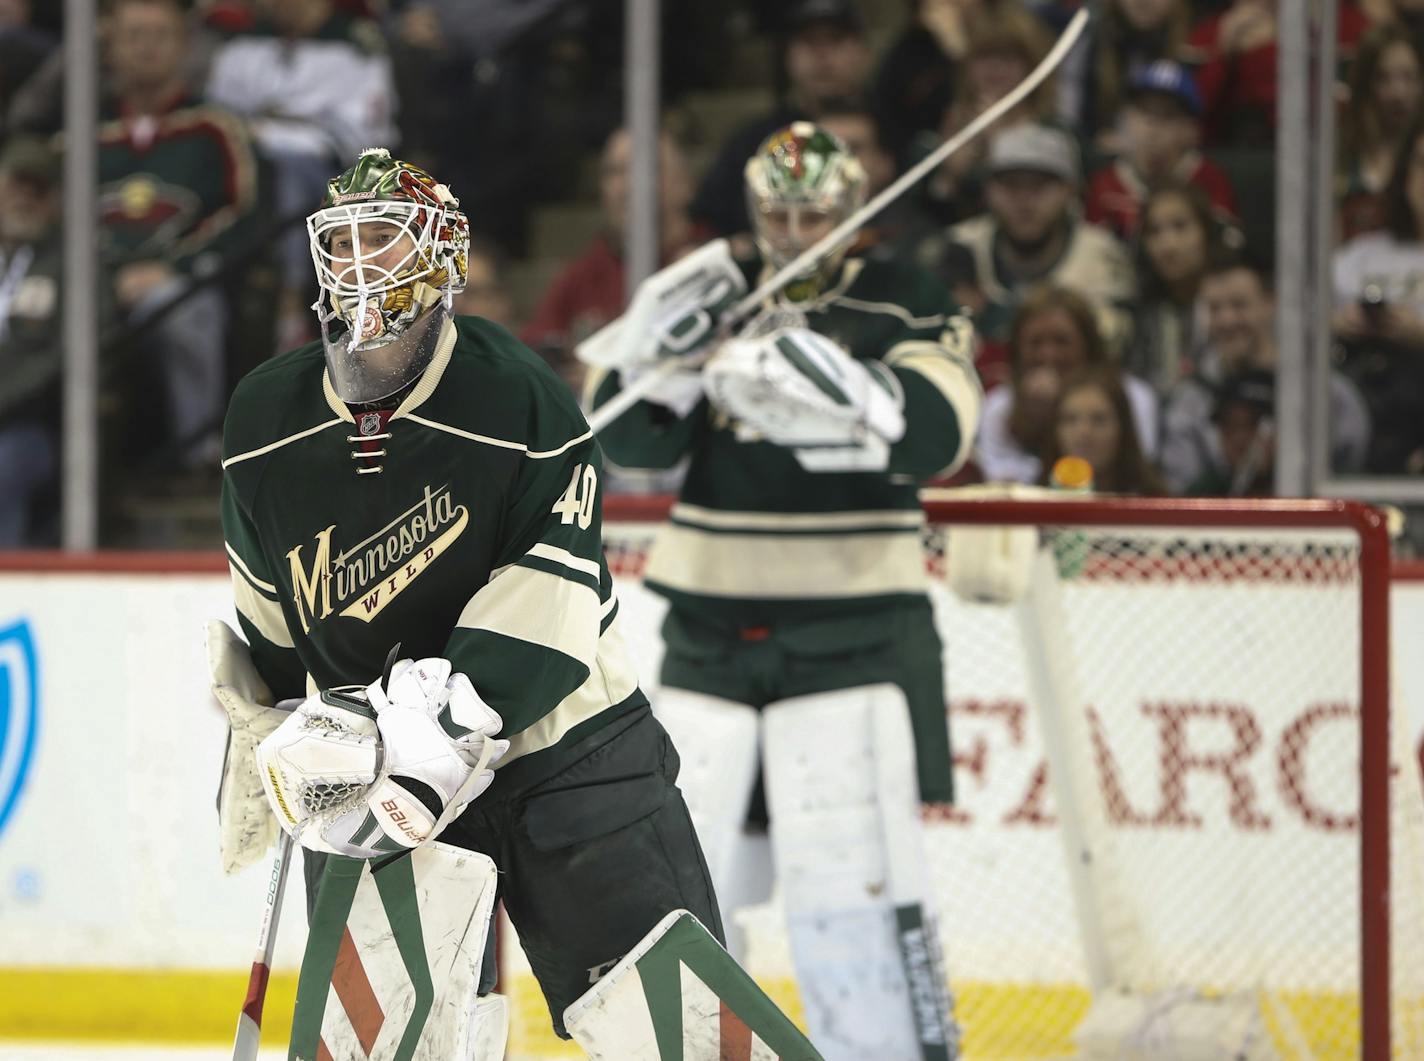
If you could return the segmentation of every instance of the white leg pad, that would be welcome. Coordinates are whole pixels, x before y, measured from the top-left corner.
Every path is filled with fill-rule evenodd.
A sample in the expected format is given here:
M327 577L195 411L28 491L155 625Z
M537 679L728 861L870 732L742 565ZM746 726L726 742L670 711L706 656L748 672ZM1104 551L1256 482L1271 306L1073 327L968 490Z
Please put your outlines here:
M499 1061L505 1054L508 1012L502 996L476 996L496 892L496 867L487 856L433 840L373 873L370 862L361 867L355 890L324 885L312 916L307 958L327 948L333 933L341 933L341 945L324 990L303 991L311 971L306 966L293 1025L293 1051L317 1056L311 1033L319 1020L319 1038L332 1058L395 1056L401 1044L415 1034L414 1061ZM422 1012L425 1016L418 1029L411 1026Z
M765 708L766 771L772 847L787 914L788 938L811 1037L828 1060L875 1057L881 1061L924 1061L956 1057L957 1042L924 867L913 739L905 696L894 684L879 684L780 701Z
M564 1023L576 1043L584 1049L591 1061L724 1061L733 1057L753 1061L821 1061L821 1055L689 911L673 910L589 990L565 1010Z
M746 816L758 766L759 725L756 711L750 706L706 695L664 686L654 707L654 714L670 735L682 763L677 783L691 814L703 852L719 895L732 876L742 825Z

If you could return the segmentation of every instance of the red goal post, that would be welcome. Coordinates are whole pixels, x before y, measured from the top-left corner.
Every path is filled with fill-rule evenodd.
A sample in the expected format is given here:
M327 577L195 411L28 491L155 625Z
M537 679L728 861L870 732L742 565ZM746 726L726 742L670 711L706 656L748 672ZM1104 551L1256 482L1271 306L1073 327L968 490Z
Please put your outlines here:
M1385 513L1360 503L1338 501L1039 498L1022 500L966 497L942 491L926 495L926 560L939 613L956 609L943 585L945 529L952 526L1037 527L1047 550L1050 540L1068 600L1063 640L1073 642L1089 716L1094 697L1118 694L1095 686L1095 674L1110 672L1124 682L1122 696L1136 697L1145 716L1147 691L1129 684L1148 671L1146 666L1124 665L1138 643L1123 644L1120 635L1103 635L1096 645L1083 630L1082 613L1121 611L1118 601L1144 600L1150 607L1127 622L1161 625L1178 647L1201 640L1164 586L1184 584L1232 612L1259 605L1262 614L1254 620L1235 616L1245 634L1239 659L1222 658L1220 671L1239 669L1249 686L1299 682L1298 696L1329 699L1334 716L1313 719L1319 727L1359 712L1357 831L1357 906L1356 953L1339 959L1340 976L1358 977L1356 992L1293 986L1271 991L1273 1010L1261 1019L1284 1044L1310 1041L1313 1056L1341 1056L1386 1057L1401 1048L1399 1003L1401 986L1391 969L1391 937L1399 932L1400 901L1391 920L1391 900L1399 877L1391 878L1391 828L1400 828L1400 807L1391 805L1391 769L1399 767L1399 749L1391 746L1390 639L1390 537ZM668 498L613 496L605 502L606 549L632 628L627 631L646 683L655 690L658 603L637 584L647 549L671 507ZM1309 657L1325 655L1317 646L1298 667L1285 660L1280 674L1272 674L1260 631L1301 622L1301 637L1324 621L1308 609L1327 596L1338 665L1332 664L1330 684L1348 679L1349 690L1317 688ZM1248 738L1258 746L1280 721L1257 723L1230 705L1251 700L1245 693L1185 719L1158 720L1159 729L1235 725L1238 751ZM1252 785L1246 766L1232 766L1229 753L1183 753L1187 761L1173 785L1205 787L1221 780ZM1120 850L1140 847L1155 859L1178 848L1153 848L1159 829L1115 819L1107 831ZM1294 858L1315 858L1317 838L1297 822L1281 821L1269 838ZM1146 751L1121 763L1125 789L1136 783L1166 789L1168 780L1147 778L1166 751ZM1006 1021L987 1001L978 1016L982 1029L968 1028L967 1044L1009 1044L1013 1033L994 1027ZM1283 790L1292 783L1286 766L1320 754L1323 737L1308 749L1281 744L1275 788ZM1000 652L999 648L970 651L947 635L948 700L956 701L957 659ZM930 854L963 865L976 849L950 828L943 839L952 855ZM945 944L952 979L956 977L956 932L953 916L945 916ZM995 835L996 853L1017 847L1022 836L1004 828ZM1034 988L1037 994L1012 996L1021 1013L1025 996L1049 1013L1050 992ZM1413 980L1406 990L1409 1028L1421 1021ZM1065 1005L1074 1015L1044 1019L1044 1026L1081 1021L1082 1000ZM1321 776L1343 774L1343 760L1332 751ZM1043 1040L1061 1048L1069 1032L1044 1030ZM977 639L984 615L976 611L967 636ZM1225 850L1257 838L1235 835L1223 841ZM1132 898L1134 880L1128 856L1123 880ZM1411 837L1419 832L1415 806L1408 806ZM1074 603L1091 598L1096 587L1110 603ZM1331 1018L1300 1015L1313 1008L1331 1011ZM1085 551L1069 564L1064 548ZM1033 1057L1032 1048L1015 1041L1011 1047ZM975 995L961 992L961 1014ZM1230 875L1235 866L1223 862L1220 873ZM1141 652L1155 651L1144 638ZM1304 899L1300 913L1312 916ZM1223 962L1223 982L1232 976ZM1417 1042L1411 1029L1403 1039Z

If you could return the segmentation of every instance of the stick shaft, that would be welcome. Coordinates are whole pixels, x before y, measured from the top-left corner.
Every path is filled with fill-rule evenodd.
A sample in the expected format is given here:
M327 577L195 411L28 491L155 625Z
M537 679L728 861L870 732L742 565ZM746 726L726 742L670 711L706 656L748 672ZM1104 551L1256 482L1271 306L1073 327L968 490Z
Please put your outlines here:
M281 904L289 871L294 841L289 833L283 832L279 840L278 851L273 863L265 908L257 945L257 952L250 974L247 992L239 1018L234 1044L233 1061L255 1061L259 1048L262 1011L269 979L280 915Z
M1055 71L1083 33L1089 18L1087 7L1078 11L1040 64L1016 87L839 224L832 231L778 270L727 311L719 325L725 330L740 322L791 280L814 267L836 247L852 236L870 219L944 161L1017 106ZM591 431L596 434L659 385L671 373L696 367L699 363L687 358L671 358L651 369L588 416Z

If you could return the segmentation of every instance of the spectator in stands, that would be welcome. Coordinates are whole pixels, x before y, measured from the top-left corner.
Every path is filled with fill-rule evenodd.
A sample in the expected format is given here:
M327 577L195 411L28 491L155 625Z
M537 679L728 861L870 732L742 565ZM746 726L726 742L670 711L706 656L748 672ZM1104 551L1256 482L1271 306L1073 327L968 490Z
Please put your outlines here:
M975 450L975 461L988 481L1039 482L1043 471L1042 457L1051 444L1055 428L1054 410L1067 376L1085 367L1111 364L1093 307L1080 295L1064 287L1046 286L1037 289L1022 302L1013 318L1010 335L1011 382L996 388L987 394ZM1141 450L1150 455L1156 451L1158 401L1150 386L1132 376L1123 380Z
M1393 171L1403 138L1421 111L1424 89L1421 59L1411 34L1397 23L1374 27L1363 37L1349 76L1349 97L1339 127L1340 153L1338 220L1343 241L1383 226L1383 193Z
M1346 369L1368 397L1375 428L1369 465L1371 471L1424 473L1424 328L1424 116L1415 120L1401 141L1390 180L1382 196L1384 228L1358 236L1336 252L1333 262L1334 327L1347 352Z
M632 139L625 129L613 131L605 145L600 166L600 194L603 228L578 258L568 264L543 294L532 319L520 334L524 342L547 358L566 379L581 376L581 369L573 359L575 345L621 313L626 305L624 248L627 220ZM691 220L688 210L692 186L685 156L671 133L663 130L659 171L661 191L658 223L662 264L667 264L704 242L706 232Z
M166 391L167 435L180 446L179 462L195 467L216 457L226 391L226 365L222 350L227 308L221 288L203 281L246 239L243 223L252 220L257 194L256 163L241 123L227 110L200 102L182 76L188 43L185 12L180 0L116 0L110 10L108 57L114 92L102 102L98 152L101 255L112 289L119 320L137 324L158 313L157 324L145 331L138 345L151 350Z
M1219 389L1212 415L1212 428L1221 460L1206 466L1201 477L1189 486L1187 493L1196 496L1239 496L1264 497L1274 495L1275 428L1275 374L1270 370L1248 369L1228 378Z
M1075 120L1081 135L1099 150L1116 151L1121 147L1118 134L1119 113L1129 81L1139 69L1158 59L1179 59L1191 22L1190 0L1105 0L1101 7L1101 17L1088 29L1089 37L1076 79L1066 77L1063 93L1065 113Z
M1064 379L1051 415L1053 427L1042 464L1041 482L1046 485L1057 461L1064 456L1080 457L1092 467L1094 493L1161 497L1167 492L1158 472L1145 455L1134 426L1133 411L1123 377L1114 365L1104 364L1085 365Z
M979 11L964 19L968 50L960 70L951 104L942 113L938 128L924 132L910 146L910 162L916 162L958 132L1021 83L1046 54L1051 44L1040 21L1018 6L1001 5ZM1054 119L1053 82L1051 78L993 126L949 157L927 180L922 194L928 208L945 224L966 219L984 210L985 163L994 138L1004 130L1025 122L1053 123Z
M941 116L953 99L957 72L968 51L967 16L983 7L983 0L912 0L909 24L896 36L880 60L874 78L873 92L875 107L882 114L884 140L899 165L909 164L911 143L920 135L936 135Z
M1276 124L1278 11L1282 0L1233 0L1226 10L1203 19L1190 33L1183 58L1199 67L1197 76L1204 103L1204 123L1207 145L1257 146L1272 143ZM1356 43L1369 25L1366 17L1352 0L1341 0L1337 14L1337 46L1342 59L1352 57Z
M982 334L992 340L1004 338L1017 301L1030 289L1045 282L1072 289L1087 298L1098 314L1101 329L1111 348L1116 349L1127 332L1126 307L1134 295L1134 280L1126 249L1106 230L1081 220L1075 207L1079 183L1078 151L1070 137L1059 130L1024 123L1006 130L993 140L987 164L988 213L951 227L948 239L967 248L975 262L975 282L986 302L976 321Z
M1197 297L1201 279L1210 260L1219 256L1224 246L1240 242L1236 230L1223 227L1202 190L1186 184L1169 184L1149 194L1144 206L1137 244L1137 274L1140 292L1133 309L1131 333L1122 353L1125 369L1148 381L1163 399L1183 379L1194 373L1205 338Z
M515 328L515 316L513 300L505 280L510 269L507 257L499 245L484 236L472 235L468 249L468 264L465 289L454 298L454 313L480 316L510 330Z
M41 66L49 55L55 51L57 42L53 35L32 25L30 0L0 0L0 135L5 131L5 116L12 99L20 88Z
M329 174L349 164L361 149L376 146L395 148L397 135L393 120L396 105L391 68L380 33L371 21L339 12L333 0L256 0L260 19L251 32L223 44L215 55L208 90L208 99L248 117L260 151L275 165L275 207L279 218L292 224L283 241L284 288L279 308L278 347L288 349L311 335L316 325L308 308L311 268L306 231L300 221L319 204Z
M1249 369L1274 373L1280 354L1275 338L1274 297L1269 275L1245 258L1228 255L1210 264L1201 281L1200 297L1205 313L1209 344L1196 374L1180 383L1170 395L1163 414L1164 431L1160 465L1173 493L1187 492L1205 477L1223 475L1228 466L1213 419L1220 387L1227 380ZM1370 439L1370 414L1358 390L1340 372L1331 369L1328 384L1332 468L1339 472L1356 472L1364 466Z
M787 96L769 113L740 127L722 146L697 191L690 212L716 236L731 236L751 232L746 209L743 171L746 163L769 134L797 120L818 120L826 102L857 96L867 89L872 55L865 33L865 25L854 0L800 0L789 11L783 68L790 87Z
M1141 68L1129 78L1122 111L1122 155L1094 175L1087 192L1086 216L1089 221L1106 227L1127 242L1135 237L1140 211L1150 190L1172 181L1201 187L1223 220L1236 217L1235 194L1224 172L1199 152L1201 100L1191 74L1178 62L1163 59Z
M41 499L48 493L52 499L57 478L61 357L61 247L56 224L59 215L60 175L57 156L39 140L14 137L0 147L0 369L0 521L0 550L42 544L39 525L50 512L41 511Z

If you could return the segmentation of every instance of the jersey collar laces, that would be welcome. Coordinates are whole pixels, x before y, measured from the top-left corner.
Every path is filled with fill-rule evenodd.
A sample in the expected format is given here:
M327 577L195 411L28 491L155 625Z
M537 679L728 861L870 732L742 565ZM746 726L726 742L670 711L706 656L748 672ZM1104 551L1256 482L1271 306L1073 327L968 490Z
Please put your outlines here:
M440 304L448 314L454 295L464 289L468 259L469 224L449 189L415 167L391 158L386 149L367 149L355 165L331 181L321 208L307 219L310 248L322 295L313 306L320 324L331 382L338 396L348 403L372 403L388 397L418 377L433 356L432 328L413 326Z

